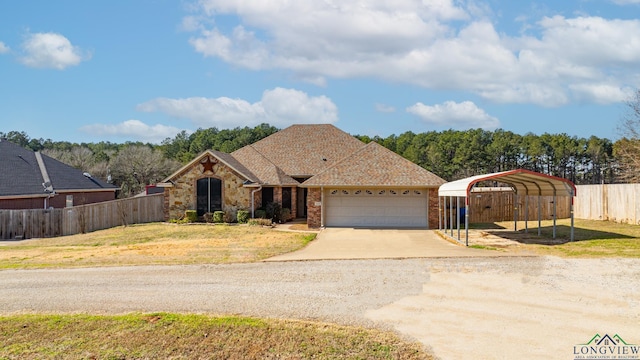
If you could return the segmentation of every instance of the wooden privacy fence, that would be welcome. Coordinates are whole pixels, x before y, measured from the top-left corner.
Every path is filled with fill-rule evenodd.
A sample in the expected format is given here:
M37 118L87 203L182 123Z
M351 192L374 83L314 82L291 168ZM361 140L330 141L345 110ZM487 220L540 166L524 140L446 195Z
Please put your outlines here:
M164 220L163 201L163 194L157 194L72 207L71 208L57 209L0 210L0 239L19 239L52 237L82 233L124 225L160 221Z
M575 204L575 218L594 220L607 220L624 223L640 225L640 184L607 184L603 185L583 185L577 186L577 196Z
M511 191L494 191L490 192L472 192L469 201L469 219L470 223L488 223L514 220L514 208L515 194ZM528 205L528 221L536 221L538 218L538 196L529 196L527 201L525 196L518 196L518 220L525 221L525 205ZM542 196L540 199L541 220L549 220L553 218L554 205L552 196ZM556 210L557 218L570 218L570 198L563 196L556 196ZM461 198L461 206L464 206L464 200Z

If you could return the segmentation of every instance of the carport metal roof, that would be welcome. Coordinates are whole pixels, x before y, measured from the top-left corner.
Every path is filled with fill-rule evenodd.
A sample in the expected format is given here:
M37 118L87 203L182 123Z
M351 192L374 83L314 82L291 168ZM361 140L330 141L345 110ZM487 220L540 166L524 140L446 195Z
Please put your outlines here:
M469 212L469 198L472 190L477 183L485 181L494 181L510 185L516 195L531 196L538 196L538 234L540 235L541 222L540 217L540 196L568 196L573 198L576 194L576 187L572 182L566 179L522 169L479 175L443 184L438 190L440 213L440 230L443 230L442 223L444 222L444 232L447 236L447 225L446 216L443 212L441 198L444 198L445 210L447 206L447 198L457 198L455 207L459 209L459 198L465 198L465 221L466 242L468 246ZM574 215L572 198L571 205L571 227L570 240L574 241ZM451 234L453 238L453 208L452 200L449 200L450 219L449 224ZM553 222L553 238L556 238L556 203L554 199ZM517 230L518 209L517 200L514 205L514 230ZM528 231L528 206L525 206L525 232ZM460 224L459 217L457 217L458 238L460 242ZM524 201L529 201L527 196Z
M512 187L515 193L519 195L540 196L575 196L576 192L576 186L570 181L563 178L547 175L523 169L513 170L489 174L479 175L447 183L441 185L438 192L439 196L468 197L474 185L483 181L496 181L508 184Z

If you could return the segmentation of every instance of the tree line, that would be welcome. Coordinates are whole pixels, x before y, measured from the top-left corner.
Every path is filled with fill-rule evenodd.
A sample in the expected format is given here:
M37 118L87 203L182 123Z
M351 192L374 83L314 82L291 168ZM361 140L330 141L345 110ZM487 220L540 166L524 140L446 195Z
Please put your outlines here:
M592 136L587 139L563 134L553 134L545 133L541 135L530 133L522 135L500 129L493 131L478 129L472 129L463 131L450 130L439 132L434 131L422 133L407 132L383 138L355 135L364 142L374 141L397 153L449 181L476 175L522 168L550 175L566 178L577 184L615 183L617 176L617 162L614 154L615 144L609 139Z
M567 178L577 184L591 184L640 181L637 162L640 157L640 106L636 106L626 121L622 123L625 136L616 142L595 136L583 138L561 134L527 134L521 135L501 129L490 131L481 129L434 131L420 133L406 132L385 137L360 135L353 135L365 143L374 141L449 181L480 174L523 168L542 173ZM158 145L138 142L114 143L109 142L89 143L74 143L30 138L26 133L14 131L6 133L0 132L0 136L31 150L41 152L102 179L108 179L121 188L120 197L128 197L143 191L145 186L160 181L207 149L230 153L242 147L255 142L276 132L278 128L265 124L255 126L220 130L216 128L199 129L190 134L184 131Z

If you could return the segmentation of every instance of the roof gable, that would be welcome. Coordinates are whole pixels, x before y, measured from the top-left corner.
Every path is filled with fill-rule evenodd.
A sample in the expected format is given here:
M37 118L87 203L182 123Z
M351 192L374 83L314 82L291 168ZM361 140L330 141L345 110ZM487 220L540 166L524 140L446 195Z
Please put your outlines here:
M242 162L238 161L235 157L230 154L212 150L205 150L191 161L166 178L160 183L167 183L176 179L183 175L187 171L202 160L206 156L212 156L237 173L242 177L252 182L259 182L259 178L251 171L244 166Z
M443 179L414 163L374 142L370 142L321 173L305 181L302 186L307 187L330 186L366 186L405 187L437 187L445 183Z
M329 124L316 124L314 125L293 125L277 132L253 144L248 145L274 165L279 168L287 175L293 177L304 177L316 175L330 167L346 156L362 147L364 143L347 133ZM234 156L239 153L244 154L247 150L242 148L232 153ZM244 162L249 168L252 164Z

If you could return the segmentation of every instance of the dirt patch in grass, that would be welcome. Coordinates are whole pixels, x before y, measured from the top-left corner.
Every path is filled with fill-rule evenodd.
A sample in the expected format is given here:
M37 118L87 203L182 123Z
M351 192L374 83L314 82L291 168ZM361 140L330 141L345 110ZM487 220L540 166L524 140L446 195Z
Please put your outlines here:
M538 236L538 221L528 223L528 232L524 231L525 225L523 221L518 223L518 231L514 231L514 222L501 222L483 226L476 223L470 230L469 244L474 247L493 248L505 251L569 257L640 257L640 226L603 221L575 219L574 242L570 241L570 219L562 219L557 221L556 228L556 238L553 237L553 221L542 221L540 235Z
M15 268L80 267L95 266L170 264L196 264L201 263L214 264L238 262L252 262L299 249L315 238L316 234L305 234L277 231L270 228L242 226L213 225L205 224L183 225L156 223L108 229L85 234L53 238L26 240L0 247L0 269Z
M301 321L269 320L240 317L214 317L202 315L189 315L158 313L154 314L133 314L117 316L65 315L21 315L0 317L0 332L2 339L0 346L0 359L153 359L160 358L183 359L300 359L304 358L327 359L432 359L419 344L403 341L394 334L376 330Z

